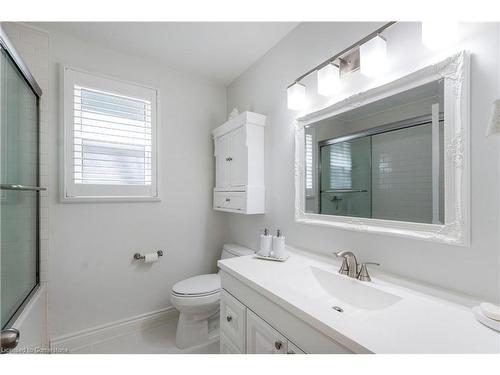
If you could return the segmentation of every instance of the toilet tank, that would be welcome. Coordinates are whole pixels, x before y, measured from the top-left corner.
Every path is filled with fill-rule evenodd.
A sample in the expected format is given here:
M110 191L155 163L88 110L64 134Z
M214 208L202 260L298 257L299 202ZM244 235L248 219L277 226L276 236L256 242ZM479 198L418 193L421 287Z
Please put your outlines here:
M249 255L256 253L251 249L237 244L224 244L221 256L221 259L225 259L235 257Z

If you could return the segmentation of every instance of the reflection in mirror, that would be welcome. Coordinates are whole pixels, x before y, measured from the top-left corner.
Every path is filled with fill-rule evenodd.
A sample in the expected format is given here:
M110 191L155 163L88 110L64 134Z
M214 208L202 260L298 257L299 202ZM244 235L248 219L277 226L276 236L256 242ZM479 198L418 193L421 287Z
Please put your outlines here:
M305 174L306 212L310 213L436 224L444 224L444 98L444 80L438 80L374 102L340 113L307 126L305 130Z

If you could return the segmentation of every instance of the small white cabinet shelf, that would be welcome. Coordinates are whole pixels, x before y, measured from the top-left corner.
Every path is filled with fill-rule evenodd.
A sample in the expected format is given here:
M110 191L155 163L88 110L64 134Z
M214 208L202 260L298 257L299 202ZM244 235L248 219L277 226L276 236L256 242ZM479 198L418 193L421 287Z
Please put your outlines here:
M266 120L265 116L257 113L246 111L213 130L216 176L213 208L217 210L245 214L263 214L265 210L264 156L264 129Z

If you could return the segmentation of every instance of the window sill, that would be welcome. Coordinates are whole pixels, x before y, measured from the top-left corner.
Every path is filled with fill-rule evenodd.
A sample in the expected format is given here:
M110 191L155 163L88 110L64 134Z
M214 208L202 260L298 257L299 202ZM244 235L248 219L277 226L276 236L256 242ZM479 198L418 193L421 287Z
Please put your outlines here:
M138 196L115 196L89 197L82 196L78 197L61 197L61 203L119 203L128 202L132 203L137 202L160 202L162 198L158 197Z

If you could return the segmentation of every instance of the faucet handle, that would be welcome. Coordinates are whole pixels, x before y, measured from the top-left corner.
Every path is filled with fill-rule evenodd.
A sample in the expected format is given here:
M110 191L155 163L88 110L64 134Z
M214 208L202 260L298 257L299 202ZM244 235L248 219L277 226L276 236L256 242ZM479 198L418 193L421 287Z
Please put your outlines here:
M372 280L371 279L368 272L367 265L373 265L380 266L380 264L379 263L371 262L365 262L361 264L361 267L357 277L357 279L361 281L365 281L369 282Z
M348 275L349 271L348 262L347 263L347 258L344 256L346 252L344 251L340 251L338 252L333 252L333 255L338 256L336 257L342 258L342 264L338 272L343 275Z

